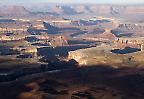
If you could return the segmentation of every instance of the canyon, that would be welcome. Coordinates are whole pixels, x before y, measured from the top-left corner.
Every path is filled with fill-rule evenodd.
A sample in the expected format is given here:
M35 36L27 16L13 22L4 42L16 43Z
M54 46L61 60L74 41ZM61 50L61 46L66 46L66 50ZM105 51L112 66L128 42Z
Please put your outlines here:
M83 66L88 66L101 65L99 64L104 65L106 65L111 66L115 68L130 67L141 67L143 65L144 61L140 59L144 56L144 52L142 51L134 52L129 52L129 50L131 51L131 48L128 49L128 48L125 50L126 52L123 51L124 54L114 53L113 54L112 49L113 47L111 46L102 44L101 46L93 47L94 48L79 49L75 51L70 51L68 56L69 60L73 59L77 61L79 63L80 67Z

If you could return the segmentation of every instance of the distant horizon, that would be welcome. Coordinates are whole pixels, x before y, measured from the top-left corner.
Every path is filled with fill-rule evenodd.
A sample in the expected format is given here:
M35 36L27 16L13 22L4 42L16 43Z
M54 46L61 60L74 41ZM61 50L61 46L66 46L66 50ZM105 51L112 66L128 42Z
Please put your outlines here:
M41 5L39 6L44 5L112 5L125 6L144 6L144 4L110 4L106 3L108 4L100 3L56 3L53 2L49 3L4 3L0 4L0 6L8 6L6 5L10 6L8 5L13 6L29 6L34 5L36 6Z
M51 3L56 4L107 4L111 5L109 4L116 5L142 5L144 4L144 0L90 0L92 1L88 0L0 0L0 3L3 4L7 5L12 4L20 5L23 4L38 4L49 3L53 4Z

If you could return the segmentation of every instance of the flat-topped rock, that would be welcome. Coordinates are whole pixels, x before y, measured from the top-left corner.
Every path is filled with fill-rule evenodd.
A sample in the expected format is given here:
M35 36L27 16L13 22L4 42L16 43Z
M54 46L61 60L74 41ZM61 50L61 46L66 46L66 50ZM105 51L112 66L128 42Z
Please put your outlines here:
M69 60L73 59L79 63L79 66L85 66L102 65L108 65L114 67L128 67L139 66L139 65L144 63L144 60L142 60L140 59L144 56L144 52L143 51L135 52L131 53L123 54L112 53L111 51L112 47L108 45L101 45L101 46L84 49L80 49L75 51L70 51L68 57Z

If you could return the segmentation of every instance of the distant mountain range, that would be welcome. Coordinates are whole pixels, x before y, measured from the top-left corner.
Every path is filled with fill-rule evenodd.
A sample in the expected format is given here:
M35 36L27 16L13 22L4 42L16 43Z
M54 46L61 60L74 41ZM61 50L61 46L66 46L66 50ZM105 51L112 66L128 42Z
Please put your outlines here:
M0 8L0 16L26 16L30 15L30 11L28 11L25 7L21 6L3 6L1 7Z
M8 6L1 6L0 9L0 16L29 16L34 14L34 15L38 14L47 15L52 15L56 16L63 15L71 15L88 14L100 15L117 16L123 16L128 15L133 16L140 15L144 15L144 6L127 6L121 5L123 6L117 5L118 6L114 5L59 5L45 6L41 6L39 11L37 7L34 11L34 8L35 7L37 6L33 6L32 6L28 8L23 6L10 6L6 5ZM43 8L44 10L44 11L42 10ZM32 8L33 10L31 10Z

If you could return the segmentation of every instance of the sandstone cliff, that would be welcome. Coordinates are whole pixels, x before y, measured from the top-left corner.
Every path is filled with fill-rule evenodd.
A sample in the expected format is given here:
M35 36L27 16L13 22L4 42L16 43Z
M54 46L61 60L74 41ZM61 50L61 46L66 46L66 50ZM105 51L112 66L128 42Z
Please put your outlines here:
M69 52L69 57L68 55L69 60L72 59L76 60L79 64L81 66L86 66L101 65L99 64L104 65L108 65L116 68L119 67L127 67L142 66L144 64L144 60L142 60L140 59L144 56L144 52L143 51L139 52L132 53L126 54L120 54L112 53L111 50L111 46L105 45L101 45L103 46L93 47L94 48L81 49L74 51Z

